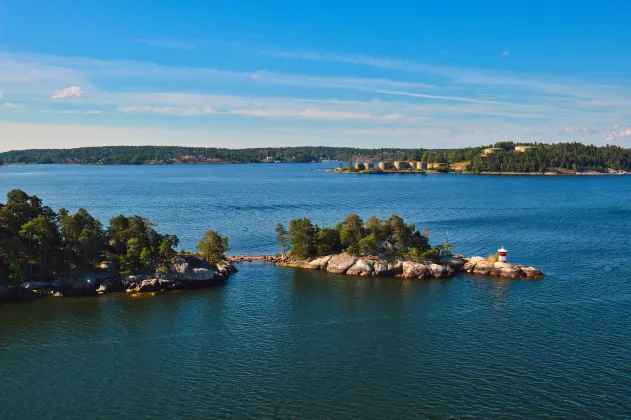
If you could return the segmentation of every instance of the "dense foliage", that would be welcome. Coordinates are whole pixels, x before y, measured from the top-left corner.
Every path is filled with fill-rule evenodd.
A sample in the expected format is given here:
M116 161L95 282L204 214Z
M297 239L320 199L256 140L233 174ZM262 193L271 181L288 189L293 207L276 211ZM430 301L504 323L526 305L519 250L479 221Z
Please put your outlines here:
M344 252L354 255L380 256L390 259L408 259L416 261L425 261L439 258L449 252L451 244L442 244L435 248L431 247L427 228L423 234L416 230L415 224L406 224L400 216L393 215L384 220L373 216L366 221L355 214L349 214L345 220L333 227L322 227L315 225L307 218L290 220L288 232L280 223L276 230L278 234L277 238L284 253L289 248L292 258L307 259Z
M473 156L468 166L468 170L474 172L545 172L556 168L577 171L584 171L588 170L603 172L609 169L630 171L631 167L631 150L616 146L597 147L580 143L545 144L536 144L534 149L524 152L514 152L515 143L509 142L503 142L494 145L505 150L483 156Z
M65 209L55 212L35 196L31 196L20 190L12 190L7 195L7 204L0 204L0 283L8 281L16 283L34 279L50 280L98 270L103 261L110 261L120 273L131 274L146 272L150 269L162 270L176 254L175 249L179 242L177 236L158 233L151 222L139 216L129 216L120 215L112 218L107 229L83 208L72 214ZM210 230L200 242L200 251L212 262L226 257L227 239Z

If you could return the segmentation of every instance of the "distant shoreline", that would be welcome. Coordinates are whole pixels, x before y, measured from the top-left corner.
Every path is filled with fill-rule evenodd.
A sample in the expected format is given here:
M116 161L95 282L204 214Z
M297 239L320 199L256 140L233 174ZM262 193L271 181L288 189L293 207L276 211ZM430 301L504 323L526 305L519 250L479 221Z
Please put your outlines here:
M395 171L391 170L381 171L340 171L339 168L316 168L312 167L308 170L319 170L331 173L359 175L448 175L481 175L504 176L595 176L620 176L631 175L631 172L622 171L602 172L591 171L583 172L575 172L567 170L561 170L558 172L553 172L549 171L544 173L538 172L479 172L453 171L443 172L430 170L424 171ZM109 164L99 163L10 163L0 164L0 166L31 166L52 165L61 166L65 165L72 166L171 166L193 166L234 165L259 164L263 165L282 164L302 164L325 163L332 163L330 162L203 162L189 163L179 162L177 163L144 163L140 164L120 163L113 163Z
M362 171L357 172L341 171L337 170L327 170L327 172L342 174L363 175L440 175L445 175L449 174L454 175L481 175L504 176L572 176L618 176L631 175L631 172L610 172L604 173L592 171L588 172L547 172L543 173L537 172L477 172L455 171L446 172L432 171Z

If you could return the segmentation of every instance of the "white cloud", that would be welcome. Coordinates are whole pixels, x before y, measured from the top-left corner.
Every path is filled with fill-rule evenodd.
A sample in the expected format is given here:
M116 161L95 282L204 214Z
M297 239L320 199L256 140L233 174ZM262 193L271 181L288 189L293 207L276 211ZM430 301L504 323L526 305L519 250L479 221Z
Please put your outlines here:
M505 57L510 55L510 51L507 50L503 51L500 55L500 56Z
M64 89L56 92L52 95L52 100L67 98L78 98L82 96L83 96L84 92L80 87L76 86L71 86L69 87Z

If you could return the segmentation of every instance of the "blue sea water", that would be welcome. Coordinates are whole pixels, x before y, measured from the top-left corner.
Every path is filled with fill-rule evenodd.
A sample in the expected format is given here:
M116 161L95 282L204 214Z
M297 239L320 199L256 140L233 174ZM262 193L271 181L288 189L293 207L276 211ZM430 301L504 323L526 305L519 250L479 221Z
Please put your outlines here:
M205 231L212 228L230 237L231 254L277 253L274 229L277 223L304 216L321 225L334 224L352 211L364 217L398 214L421 229L428 226L434 244L448 236L460 254L487 256L504 245L511 261L536 266L548 275L540 281L508 281L462 275L450 280L418 281L358 278L245 263L226 286L202 291L163 294L146 300L114 295L98 298L44 299L33 304L0 306L0 418L388 418L629 418L631 412L631 177L558 177L434 175L352 175L310 170L332 164L256 164L203 166L102 166L48 165L0 167L0 195L16 187L37 195L55 209L84 207L103 222L121 213L148 216L161 232L178 234L183 249L193 249Z

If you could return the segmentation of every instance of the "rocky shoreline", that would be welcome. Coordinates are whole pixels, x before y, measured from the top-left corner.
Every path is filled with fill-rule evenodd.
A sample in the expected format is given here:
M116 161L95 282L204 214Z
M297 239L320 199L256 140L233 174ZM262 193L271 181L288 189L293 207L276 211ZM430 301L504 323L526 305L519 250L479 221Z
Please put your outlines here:
M229 260L236 263L262 261L271 263L280 266L325 271L331 273L367 277L400 277L409 279L450 278L460 272L464 272L477 275L511 279L536 279L545 277L544 273L533 267L503 262L491 262L480 256L475 256L468 258L461 255L455 255L443 259L441 264L434 263L424 264L412 261L400 260L392 262L373 256L358 257L343 253L321 257L306 261L297 261L281 256L249 256L233 257Z
M117 292L126 292L134 296L139 294L160 292L174 290L205 288L223 284L227 281L230 276L238 271L230 261L221 264L213 265L195 255L178 255L173 259L166 272L125 276L110 270L87 274L80 277L70 277L49 282L41 281L29 281L20 285L0 286L0 303L9 302L31 301L49 296L58 297L81 296L95 296ZM101 265L107 268L109 264L105 262Z

